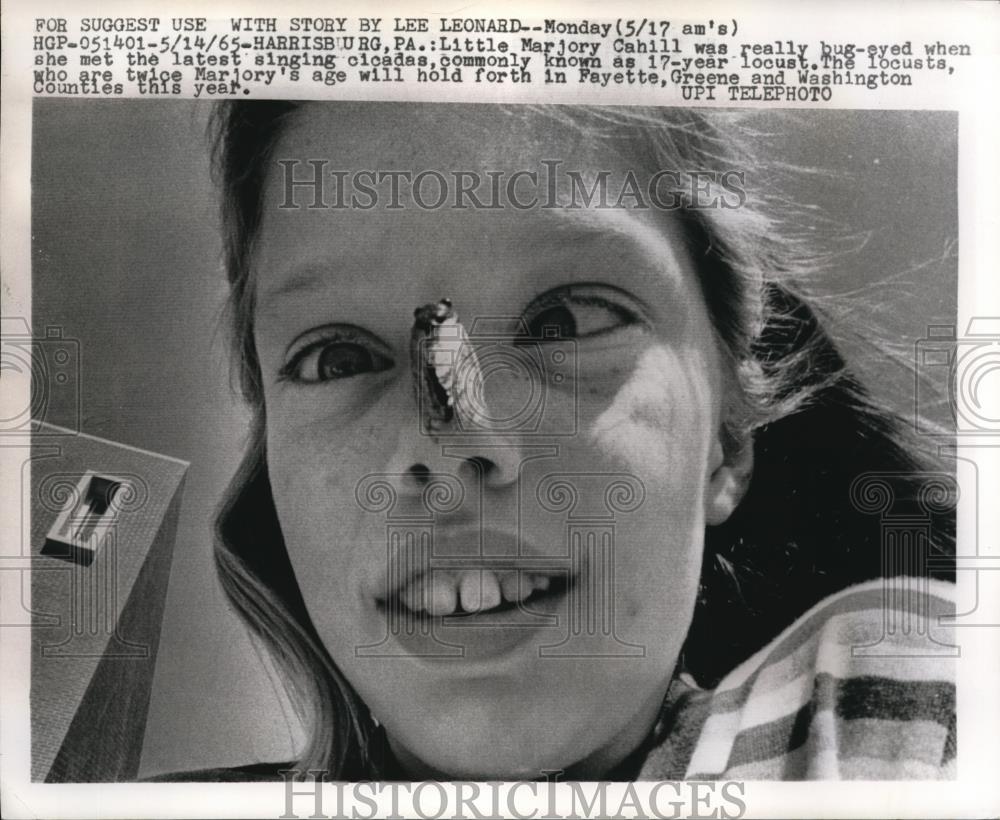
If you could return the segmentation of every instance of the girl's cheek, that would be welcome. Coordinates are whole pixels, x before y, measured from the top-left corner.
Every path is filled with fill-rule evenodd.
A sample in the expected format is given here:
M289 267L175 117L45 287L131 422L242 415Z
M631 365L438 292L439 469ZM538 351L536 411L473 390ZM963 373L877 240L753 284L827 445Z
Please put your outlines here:
M360 509L354 502L357 484L364 476L377 470L388 437L369 426L357 426L349 435L322 420L295 427L275 425L272 419L272 430L268 437L269 471L280 518L293 524L288 529L296 535L302 535L303 523L309 533L328 533L332 527L346 535L355 534L363 522Z
M386 447L389 440L388 431L365 421L359 422L343 414L324 414L318 411L287 410L280 407L273 413L268 411L268 452L276 458L284 458L292 468L323 473L336 471L341 474L352 470L358 478L378 463L379 452Z
M706 370L695 361L687 361L676 351L663 346L654 346L643 351L631 372L608 397L606 406L591 419L587 431L588 443L605 458L637 473L640 478L678 477L678 471L683 469L686 481L692 478L691 470L699 467L707 451L715 416L712 391L703 374Z

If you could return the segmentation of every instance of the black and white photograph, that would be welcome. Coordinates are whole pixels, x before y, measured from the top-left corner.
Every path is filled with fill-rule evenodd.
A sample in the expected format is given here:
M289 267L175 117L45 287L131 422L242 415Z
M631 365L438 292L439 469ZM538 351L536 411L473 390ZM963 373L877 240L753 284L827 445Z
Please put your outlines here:
M996 699L960 671L997 631L990 628L989 550L977 543L989 518L990 466L960 445L995 440L998 319L962 307L973 244L965 241L963 112L937 107L742 104L707 75L712 104L598 104L553 93L553 100L340 96L329 68L327 97L205 92L206 98L110 98L119 92L36 88L28 110L30 207L17 240L30 265L28 311L4 287L3 377L31 382L20 403L4 398L5 511L18 543L3 548L4 642L22 641L24 704L18 738L30 788L144 789L269 789L258 816L375 816L391 804L396 816L542 816L560 783L561 816L756 816L753 790L809 781L820 794L848 796L890 780L897 790L959 787L965 759L989 757L960 719L969 698ZM509 17L472 36L520 39ZM132 25L99 36L149 37L150 23ZM425 24L416 16L391 23L407 37ZM459 32L466 10L432 24ZM537 812L518 815L515 787ZM479 70L450 58L468 82ZM38 37L62 36L43 19Z

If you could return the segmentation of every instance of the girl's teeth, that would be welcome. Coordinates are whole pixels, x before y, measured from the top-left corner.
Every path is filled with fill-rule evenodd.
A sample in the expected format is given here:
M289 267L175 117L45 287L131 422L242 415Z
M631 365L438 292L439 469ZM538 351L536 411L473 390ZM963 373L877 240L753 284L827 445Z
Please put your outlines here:
M425 591L424 579L419 579L414 582L407 585L400 593L400 599L407 608L413 611L421 611L425 609L424 595Z
M478 571L472 570L461 573L459 583L459 595L463 610L467 612L477 612L491 609L499 605L501 601L501 593L500 584L495 573L489 570Z
M522 573L518 572L509 572L503 574L500 581L501 585L501 589L504 599L509 602L517 602L526 599L532 592L533 588L528 577Z
M443 573L432 573L429 595L427 597L427 611L433 616L444 616L452 614L455 610L457 605L457 592L454 579Z
M551 580L549 576L528 574L522 571L506 571L499 574L490 570L468 570L456 575L446 572L429 573L407 585L399 594L401 602L410 610L416 612L426 612L433 616L446 616L455 613L460 603L463 611L471 613L488 611L498 606L504 601L515 603L525 600L536 590L544 591L549 588Z

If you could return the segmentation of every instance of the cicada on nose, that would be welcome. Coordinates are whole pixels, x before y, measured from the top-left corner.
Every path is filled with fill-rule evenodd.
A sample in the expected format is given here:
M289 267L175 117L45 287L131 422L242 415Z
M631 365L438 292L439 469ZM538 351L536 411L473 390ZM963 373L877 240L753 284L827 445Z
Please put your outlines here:
M410 355L417 402L424 431L431 434L443 433L451 425L468 431L473 420L473 407L482 398L476 399L477 392L481 392L483 379L480 365L468 334L458 317L450 299L443 298L436 303L432 303L416 308L414 312L415 320L411 335Z

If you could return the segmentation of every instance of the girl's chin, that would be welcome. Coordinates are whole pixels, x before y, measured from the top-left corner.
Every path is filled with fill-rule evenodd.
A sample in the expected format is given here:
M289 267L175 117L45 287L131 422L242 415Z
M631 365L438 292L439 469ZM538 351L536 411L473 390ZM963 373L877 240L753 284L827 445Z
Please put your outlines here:
M490 745L477 739L473 729L468 734L452 738L442 737L436 738L436 748L428 748L424 737L420 754L416 754L390 738L389 745L397 767L410 780L507 780L522 781L545 780L548 772L562 772L572 766L575 760L555 750L540 749L538 743L530 744L510 739L507 743Z

